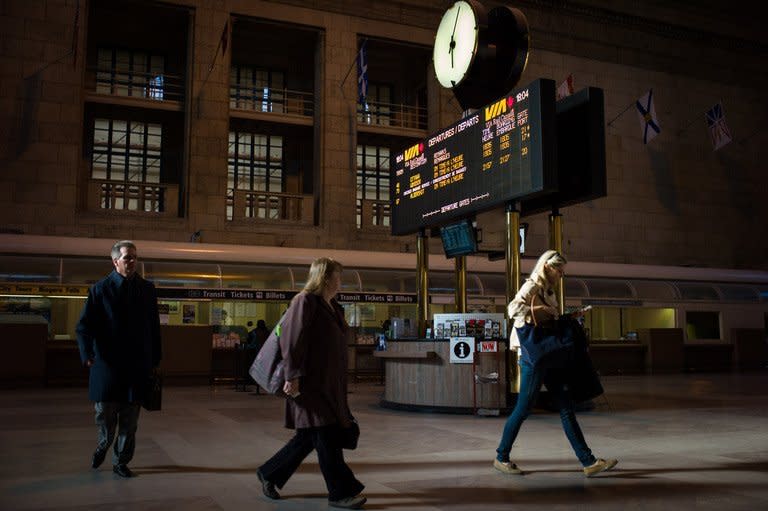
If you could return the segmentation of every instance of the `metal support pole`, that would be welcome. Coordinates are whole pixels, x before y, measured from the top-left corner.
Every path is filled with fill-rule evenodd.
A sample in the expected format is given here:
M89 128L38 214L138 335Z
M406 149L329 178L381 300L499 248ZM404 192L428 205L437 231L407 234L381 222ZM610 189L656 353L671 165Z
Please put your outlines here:
M426 327L429 315L428 282L428 270L429 252L428 239L424 229L420 229L417 236L417 263L418 283L417 296L418 318L418 336L423 338L426 334Z
M457 256L455 259L455 272L456 282L455 299L456 313L466 313L467 309L466 290L466 256Z
M520 226L520 212L517 204L508 203L505 208L506 231L505 262L506 292L505 315L507 307L514 297L519 289L521 282ZM509 392L514 393L519 393L520 383L519 364L518 366L519 353L515 350L509 350L507 361L507 374L509 385ZM507 338L511 333L513 326L511 318L507 321Z
M549 234L550 248L562 253L563 241L563 218L555 207L549 217ZM562 278L556 286L555 290L559 304L560 314L564 313L565 304L564 289L564 283Z
M511 302L520 287L521 277L520 232L519 234L520 220L520 213L515 204L506 204L505 210L506 230L505 263L506 291L506 301L505 306ZM511 330L511 325L508 325L508 335Z

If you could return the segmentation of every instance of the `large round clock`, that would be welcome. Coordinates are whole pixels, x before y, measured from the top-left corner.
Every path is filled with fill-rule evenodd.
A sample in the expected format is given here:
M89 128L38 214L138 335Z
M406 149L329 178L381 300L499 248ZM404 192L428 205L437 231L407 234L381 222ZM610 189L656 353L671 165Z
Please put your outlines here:
M458 0L444 14L436 33L433 54L434 67L437 78L441 85L446 88L453 88L462 83L467 76L472 65L479 47L479 39L482 26L487 25L487 17L484 8L479 4L470 0Z
M479 108L506 94L517 84L527 64L529 45L529 30L527 20L520 10L506 6L499 6L488 11L477 0L458 0L448 9L442 18L435 37L433 59L436 76L441 85L452 90L463 109Z

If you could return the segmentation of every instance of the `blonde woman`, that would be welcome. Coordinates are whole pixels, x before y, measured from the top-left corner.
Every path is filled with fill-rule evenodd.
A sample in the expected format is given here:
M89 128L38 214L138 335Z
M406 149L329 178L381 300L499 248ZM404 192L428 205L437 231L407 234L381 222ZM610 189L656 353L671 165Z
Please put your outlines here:
M583 467L584 474L589 477L612 468L617 464L617 460L596 458L587 445L575 416L574 405L567 388L567 379L563 377L563 369L549 367L541 363L534 365L527 358L524 351L520 364L520 388L515 408L506 421L493 465L496 470L506 474L521 474L522 472L510 459L510 452L521 426L535 403L542 383L546 385L553 402L559 410L564 431L576 455ZM554 287L564 274L567 260L560 252L549 250L541 255L528 278L508 306L508 315L514 322L515 330L533 322L533 317L539 323L557 319L559 315L559 306Z
M342 444L342 429L350 426L351 415L347 400L347 338L348 328L342 308L334 298L341 288L342 265L329 258L319 258L312 263L304 290L294 298L281 323L280 345L283 358L285 377L284 391L288 398L286 402L285 427L297 430L292 439L257 471L263 492L270 499L280 499L276 488L282 488L312 449L317 451L319 465L327 486L329 505L340 508L360 509L367 500L361 493L364 486L354 475L344 459Z

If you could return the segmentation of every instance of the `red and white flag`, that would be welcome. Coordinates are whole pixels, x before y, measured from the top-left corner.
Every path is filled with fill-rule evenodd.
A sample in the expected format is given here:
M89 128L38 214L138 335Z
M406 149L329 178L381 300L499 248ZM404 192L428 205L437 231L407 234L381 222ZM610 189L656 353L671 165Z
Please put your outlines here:
M569 74L566 79L566 80L561 83L557 89L557 95L556 99L559 100L571 95L574 93L573 77L572 74Z
M715 151L726 145L732 141L732 136L730 130L727 125L725 119L724 111L721 103L718 103L705 113L705 117L707 122L708 127L712 144Z

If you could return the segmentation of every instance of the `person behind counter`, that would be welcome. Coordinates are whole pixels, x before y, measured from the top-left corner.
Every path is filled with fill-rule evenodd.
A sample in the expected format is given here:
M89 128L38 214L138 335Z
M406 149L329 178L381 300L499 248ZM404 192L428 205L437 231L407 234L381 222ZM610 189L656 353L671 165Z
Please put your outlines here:
M133 242L125 240L117 242L112 248L111 255L114 271L98 282L90 289L76 329L81 361L89 370L89 398L95 402L95 417L98 430L97 446L92 458L91 468L96 469L102 464L118 430L114 443L113 472L122 477L133 477L133 472L127 467L134 454L136 432L141 404L145 398L151 371L159 365L161 357L160 323L155 286L136 273L137 251Z
M312 263L305 288L292 301L281 323L280 346L284 363L285 383L283 389L288 398L286 402L285 427L297 430L286 445L256 471L264 494L271 499L281 498L275 487L282 488L313 449L317 451L318 462L328 490L329 506L359 510L367 500L361 493L365 486L354 475L344 459L342 444L342 428L350 427L352 418L347 399L347 340L348 328L343 309L334 298L341 288L341 264L329 258L319 258Z
M545 362L533 366L524 355L520 362L520 387L517 402L514 409L506 421L493 465L496 470L506 474L519 474L523 472L510 459L510 452L521 426L535 403L542 383L546 385L551 397L552 401L559 410L563 428L572 447L582 465L585 476L590 477L614 467L618 461L613 459L596 458L586 443L574 412L574 404L569 393L565 369L557 367L549 367ZM508 306L508 315L514 322L515 329L532 322L532 315L538 323L558 318L559 306L553 287L564 276L567 260L562 254L554 250L548 250L541 255L528 278ZM536 299L532 310L531 305L534 294Z
M254 349L258 352L266 341L271 331L267 327L265 321L262 319L258 319L256 328L249 331L247 339L248 341L248 348ZM248 323L249 327L253 324L249 321Z

